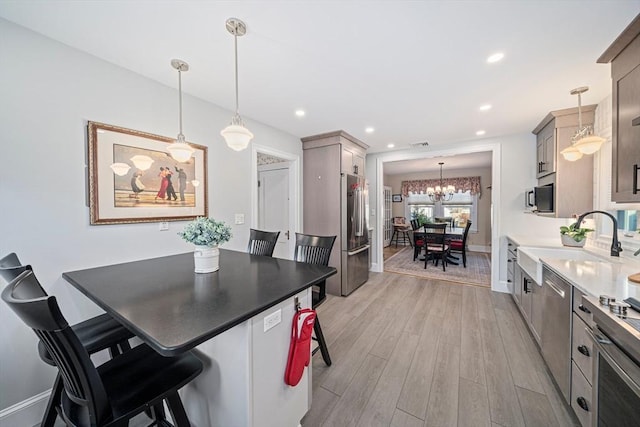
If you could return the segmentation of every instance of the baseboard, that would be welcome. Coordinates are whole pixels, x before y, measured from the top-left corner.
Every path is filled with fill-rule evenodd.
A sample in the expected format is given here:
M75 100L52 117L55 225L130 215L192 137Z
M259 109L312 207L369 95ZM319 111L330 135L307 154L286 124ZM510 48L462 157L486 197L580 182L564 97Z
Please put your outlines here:
M4 427L19 426L32 426L39 425L42 419L44 413L51 393L51 389L45 391L13 405L0 411L0 426Z
M499 282L495 283L495 286L492 286L492 291L494 291L504 293L510 293L509 290L508 285L506 281L497 281Z
M372 263L371 266L370 271L375 272L382 272L382 270L380 268L378 263Z
M491 253L491 248L490 246L478 245L468 245L467 247L469 251L476 252Z

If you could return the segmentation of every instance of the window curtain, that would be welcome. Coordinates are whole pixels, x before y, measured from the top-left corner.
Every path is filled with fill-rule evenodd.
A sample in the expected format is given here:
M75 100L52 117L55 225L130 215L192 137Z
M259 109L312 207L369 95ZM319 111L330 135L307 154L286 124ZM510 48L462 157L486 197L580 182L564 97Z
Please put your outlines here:
M469 191L472 196L477 194L480 198L481 192L480 176L476 176L474 177L466 177L448 178L442 180L442 185L446 186L451 185L455 186L456 192L460 191L464 192ZM401 186L401 192L403 196L407 197L410 192L417 194L421 193L426 194L428 186L434 188L441 185L440 179L426 179L424 180L418 180L402 181Z

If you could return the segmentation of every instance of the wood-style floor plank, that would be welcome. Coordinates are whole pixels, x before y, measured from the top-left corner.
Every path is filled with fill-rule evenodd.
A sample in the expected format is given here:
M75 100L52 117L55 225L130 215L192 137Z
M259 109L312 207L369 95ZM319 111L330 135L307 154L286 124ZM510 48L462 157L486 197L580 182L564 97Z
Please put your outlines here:
M517 392L525 421L526 426L541 426L550 427L559 426L551 408L549 401L545 395L528 390L520 387L516 387Z
M374 392L360 418L358 425L363 427L384 426L389 426L393 417L396 407L396 403L400 394L408 372L415 350L417 346L419 337L405 333L400 338L401 345L396 346L385 367L375 388Z
M485 384L485 376L484 359L482 355L482 346L481 337L477 330L477 325L479 321L478 309L476 295L474 288L469 286L464 286L462 289L462 315L461 350L460 373L460 377L481 384Z
M339 400L340 397L321 387L314 388L312 399L313 403L311 409L307 413L302 420L302 425L306 427L319 427L328 416L332 414L333 409Z
M462 328L461 324L462 318L462 286L450 286L448 296L446 300L446 311L444 317L442 338L444 342L457 346L461 346L461 338Z
M425 425L429 427L436 427L457 426L458 418L459 376L460 350L459 345L453 345L443 340L440 340L432 387L434 391L430 394Z
M330 416L326 420L323 425L340 427L345 426L354 426L360 417L386 365L386 360L372 355L368 355L346 390L341 397L339 402L333 409Z
M398 409L396 409L391 422L390 427L423 427L423 421L417 418Z
M459 389L458 426L461 427L491 427L491 420L486 386L479 384L464 378L460 378Z

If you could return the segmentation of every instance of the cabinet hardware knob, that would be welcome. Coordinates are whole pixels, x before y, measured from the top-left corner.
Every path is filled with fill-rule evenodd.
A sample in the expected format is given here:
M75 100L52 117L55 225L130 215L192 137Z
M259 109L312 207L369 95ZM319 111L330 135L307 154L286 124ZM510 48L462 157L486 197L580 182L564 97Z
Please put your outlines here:
M588 314L591 314L591 311L582 304L581 304L578 306L579 310L580 310Z
M585 356L590 357L590 353L588 347L585 346L585 345L581 345L577 347L578 351Z
M583 410L588 411L589 411L589 407L587 402L585 398L581 396L576 399L576 402Z

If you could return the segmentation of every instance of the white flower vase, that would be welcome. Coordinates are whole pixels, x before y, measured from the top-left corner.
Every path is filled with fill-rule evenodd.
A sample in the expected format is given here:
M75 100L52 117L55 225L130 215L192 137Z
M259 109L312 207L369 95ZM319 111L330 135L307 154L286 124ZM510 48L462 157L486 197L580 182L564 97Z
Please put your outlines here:
M194 255L195 273L209 273L214 272L219 270L219 250L217 246L209 247L210 246L195 245Z
M581 240L583 241L578 242L573 239L574 238L568 235L564 234L561 237L562 244L565 246L572 247L584 247L586 242L586 239Z

